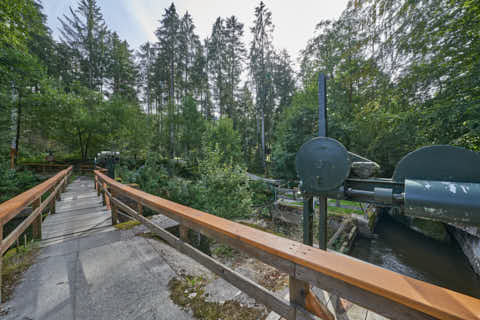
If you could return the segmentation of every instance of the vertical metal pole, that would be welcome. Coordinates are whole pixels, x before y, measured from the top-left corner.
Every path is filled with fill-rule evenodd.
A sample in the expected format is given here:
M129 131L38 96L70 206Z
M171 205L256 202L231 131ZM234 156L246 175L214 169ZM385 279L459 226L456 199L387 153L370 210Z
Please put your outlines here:
M303 243L308 245L313 246L313 208L313 197L309 196L305 196L303 207Z
M318 90L319 106L319 131L318 133L320 137L326 137L327 135L328 129L327 116L327 112L326 83L326 78L324 74L320 73L319 75L318 82L319 92Z
M319 136L322 136L326 137L328 132L327 111L326 83L326 78L324 74L320 73L319 75L318 82L319 92L318 90L319 106ZM319 227L319 248L325 250L327 249L327 196L319 196Z

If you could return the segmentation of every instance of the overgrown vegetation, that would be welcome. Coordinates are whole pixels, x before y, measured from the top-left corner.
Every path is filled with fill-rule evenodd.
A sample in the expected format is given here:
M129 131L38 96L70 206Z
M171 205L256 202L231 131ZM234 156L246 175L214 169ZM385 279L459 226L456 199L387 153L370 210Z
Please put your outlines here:
M1 291L2 297L2 302L8 301L15 287L20 280L22 275L33 263L39 248L34 243L26 246L21 246L8 250L3 257L2 272L1 271L2 281Z
M0 162L0 203L5 201L27 190L40 183L40 179L37 178L32 172L28 171L18 171L10 169L7 162Z
M196 319L213 320L221 319L226 320L255 320L260 319L264 316L264 312L260 309L249 307L241 306L239 302L233 300L229 300L222 303L216 302L209 302L205 300L205 287L206 283L205 279L198 277L187 276L184 278L174 278L169 283L170 297L174 303L185 309L190 309Z

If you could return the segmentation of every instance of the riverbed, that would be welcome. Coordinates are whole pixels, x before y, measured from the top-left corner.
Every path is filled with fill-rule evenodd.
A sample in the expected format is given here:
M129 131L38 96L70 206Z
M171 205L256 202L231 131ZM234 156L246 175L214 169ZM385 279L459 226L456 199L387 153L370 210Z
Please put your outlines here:
M472 269L458 244L454 241L449 244L430 239L396 222L387 215L377 224L375 232L379 237L375 239L358 238L349 254L359 259L402 274L478 298L480 298L480 277Z

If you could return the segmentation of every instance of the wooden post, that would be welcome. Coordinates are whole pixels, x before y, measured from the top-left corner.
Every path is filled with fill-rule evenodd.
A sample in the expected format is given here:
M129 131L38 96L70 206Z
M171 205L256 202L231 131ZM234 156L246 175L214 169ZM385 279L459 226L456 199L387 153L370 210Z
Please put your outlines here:
M56 200L58 196L57 194L56 196L52 198L50 205L50 214L55 214L56 212ZM54 185L53 189L54 191L56 187ZM58 195L61 192L57 192Z
M118 208L114 201L113 200L112 202L110 198L108 202L110 203L111 213L112 225L116 225L119 221L118 216ZM111 198L114 198L116 194L114 190L112 188L111 192L110 190ZM108 208L108 205L107 206Z
M107 206L107 209L109 209L109 206L107 204L107 197L106 192L105 192L107 187L106 183L103 183L102 186L102 205Z
M33 238L36 239L41 239L42 235L42 212L40 212L33 222L32 224L33 232ZM39 198L33 201L32 206L33 211L34 211L40 206L41 202L41 197L39 197Z
M142 206L141 202L137 202L137 211L139 215L143 216L143 204Z
M0 222L0 250L1 248L0 254L0 303L4 302L3 301L2 298L3 298L1 293L2 283L2 275L1 277L3 270L3 255L1 252L2 250L3 252L3 222Z
M324 320L334 320L335 318L325 305L317 298L315 294L311 291L309 283L301 280L299 280L292 276L289 276L289 291L290 301L292 304L300 306L308 311ZM296 312L293 319L297 319Z
M181 224L179 227L180 239L183 241L188 243L189 241L189 235L188 237L189 230L186 226Z

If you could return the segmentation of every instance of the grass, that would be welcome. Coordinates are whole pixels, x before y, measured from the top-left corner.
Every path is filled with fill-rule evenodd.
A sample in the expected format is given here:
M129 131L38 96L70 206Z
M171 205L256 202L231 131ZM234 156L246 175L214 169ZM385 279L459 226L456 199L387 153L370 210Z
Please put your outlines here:
M185 309L190 309L196 319L215 320L219 319L226 320L254 320L263 318L264 314L260 309L241 306L239 302L231 300L226 301L223 303L206 301L205 296L205 292L206 280L200 277L187 276L184 278L174 278L169 283L170 297L174 303Z
M233 258L238 252L234 249L226 245L220 244L219 246L214 248L212 251L212 253L216 256L224 258Z
M2 302L9 300L14 289L20 280L23 273L33 264L39 249L34 242L32 245L22 246L8 250L3 257L3 262L1 275L2 277L2 287L1 285Z
M141 223L135 220L130 220L128 221L114 225L114 227L120 230L128 230L140 224Z

